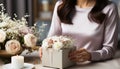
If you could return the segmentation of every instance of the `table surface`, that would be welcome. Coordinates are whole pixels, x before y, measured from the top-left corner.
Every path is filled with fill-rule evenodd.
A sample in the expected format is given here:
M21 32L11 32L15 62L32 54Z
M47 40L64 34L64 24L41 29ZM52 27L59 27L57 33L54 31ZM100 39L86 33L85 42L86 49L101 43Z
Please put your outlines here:
M102 62L90 63L81 63L78 65L67 68L68 69L120 69L120 51L118 51L117 50L116 55L114 59ZM32 52L34 53L26 54L26 51L21 54L22 55L25 57L25 63L30 63L35 65L35 69L56 69L54 68L50 68L44 67L42 66L38 55L38 51ZM5 65L3 61L1 59L0 62L0 69L3 69L2 67L4 66L2 65Z

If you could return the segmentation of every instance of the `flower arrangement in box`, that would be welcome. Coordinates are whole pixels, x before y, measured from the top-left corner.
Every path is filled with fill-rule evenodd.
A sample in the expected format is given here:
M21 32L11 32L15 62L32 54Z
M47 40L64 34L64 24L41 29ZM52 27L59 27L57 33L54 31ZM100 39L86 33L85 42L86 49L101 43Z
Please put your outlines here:
M0 4L0 6L2 9L0 12L0 49L3 50L4 50L8 53L14 55L21 53L24 49L26 49L30 51L32 51L36 46L37 39L36 34L41 32L36 32L35 27L36 26L28 27L27 23L28 25L28 23L25 18L27 17L27 15L21 18L22 19L17 19L13 18L13 20L10 16L9 17L7 13L4 13L4 9L3 4Z
M61 69L66 68L72 65L74 65L74 63L73 62L69 60L68 56L70 51L74 51L75 49L75 47L73 45L73 40L70 38L66 36L51 36L53 37L49 37L43 40L42 45L42 52L43 50L42 54L43 52L42 59L42 65L44 66L56 68L60 68Z
M73 45L73 40L70 38L66 36L52 36L54 37L49 37L43 40L42 45L43 48L45 49L49 48L53 48L55 50L59 50L65 48L71 48Z

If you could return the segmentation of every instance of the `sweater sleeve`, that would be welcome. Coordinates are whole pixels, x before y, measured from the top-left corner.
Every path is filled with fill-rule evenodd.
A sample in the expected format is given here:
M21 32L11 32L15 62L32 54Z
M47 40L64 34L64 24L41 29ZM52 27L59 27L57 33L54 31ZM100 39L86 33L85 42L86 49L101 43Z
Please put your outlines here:
M57 36L61 35L62 31L61 26L61 22L59 18L57 13L57 9L61 2L59 1L58 1L55 6L52 19L50 30L49 29L48 37L57 35Z
M101 50L93 51L91 53L91 60L94 61L104 60L112 58L114 56L117 44L118 40L117 42L118 36L118 12L117 8L114 4L110 4L112 5L109 5L109 9L110 7L108 14L107 12L107 17L105 21L105 25L104 36L104 40L102 46L103 44L103 48Z

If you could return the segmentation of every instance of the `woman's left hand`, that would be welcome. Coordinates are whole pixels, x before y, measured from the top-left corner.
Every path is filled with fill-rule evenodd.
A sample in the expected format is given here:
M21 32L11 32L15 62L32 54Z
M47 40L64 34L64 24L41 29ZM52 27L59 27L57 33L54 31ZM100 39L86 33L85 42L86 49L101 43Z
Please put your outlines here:
M69 57L71 61L78 62L82 62L91 60L91 54L85 49L81 49L83 48L80 49L76 51L70 52Z

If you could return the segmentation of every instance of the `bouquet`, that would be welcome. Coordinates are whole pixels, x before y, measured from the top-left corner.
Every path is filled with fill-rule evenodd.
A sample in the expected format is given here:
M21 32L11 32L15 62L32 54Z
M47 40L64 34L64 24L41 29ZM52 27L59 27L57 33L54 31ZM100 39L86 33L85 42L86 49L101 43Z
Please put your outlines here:
M73 46L73 40L70 38L66 36L52 36L54 37L49 37L43 40L42 45L43 48L45 49L49 48L53 48L55 50L59 50L65 48L72 48Z
M3 4L0 4L0 6L2 9L0 12L0 49L6 50L9 54L17 54L21 52L25 49L32 50L36 45L37 39L36 35L38 32L36 34L35 26L29 27L28 28L28 24L25 18L27 17L27 15L18 20L14 18L12 19L10 16L9 17L7 13L4 13L4 9ZM16 14L15 16L17 17Z

